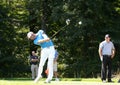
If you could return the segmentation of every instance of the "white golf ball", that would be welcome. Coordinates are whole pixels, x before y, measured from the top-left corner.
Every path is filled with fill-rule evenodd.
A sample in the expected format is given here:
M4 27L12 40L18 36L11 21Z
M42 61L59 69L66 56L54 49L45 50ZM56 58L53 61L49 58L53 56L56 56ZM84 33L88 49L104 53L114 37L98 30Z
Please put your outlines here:
M82 23L80 20L78 24L81 25Z

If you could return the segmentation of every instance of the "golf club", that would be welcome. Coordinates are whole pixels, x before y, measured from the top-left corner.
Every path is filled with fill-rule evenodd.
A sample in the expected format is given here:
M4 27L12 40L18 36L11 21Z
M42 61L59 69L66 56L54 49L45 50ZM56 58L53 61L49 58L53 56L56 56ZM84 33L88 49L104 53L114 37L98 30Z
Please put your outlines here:
M66 28L70 23L70 19L66 19L66 25L63 27L58 31L54 34L52 35L51 39L55 37L60 31L64 30L64 28Z

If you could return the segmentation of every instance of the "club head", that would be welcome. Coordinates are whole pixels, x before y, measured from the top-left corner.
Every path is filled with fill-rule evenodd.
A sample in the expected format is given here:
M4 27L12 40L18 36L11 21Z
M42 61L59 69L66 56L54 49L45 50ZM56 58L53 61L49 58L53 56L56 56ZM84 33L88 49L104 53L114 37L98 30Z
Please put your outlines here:
M70 23L70 19L66 19L66 24L69 25Z

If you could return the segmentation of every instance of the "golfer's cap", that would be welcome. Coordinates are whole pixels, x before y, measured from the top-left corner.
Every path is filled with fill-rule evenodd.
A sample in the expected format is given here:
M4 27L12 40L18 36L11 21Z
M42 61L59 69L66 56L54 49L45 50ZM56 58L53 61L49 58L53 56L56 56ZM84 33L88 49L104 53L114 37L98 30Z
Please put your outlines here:
M110 38L110 35L108 33L107 35L106 33L105 38L109 38L108 37Z
M34 32L28 32L27 34L28 40L30 38L33 33Z

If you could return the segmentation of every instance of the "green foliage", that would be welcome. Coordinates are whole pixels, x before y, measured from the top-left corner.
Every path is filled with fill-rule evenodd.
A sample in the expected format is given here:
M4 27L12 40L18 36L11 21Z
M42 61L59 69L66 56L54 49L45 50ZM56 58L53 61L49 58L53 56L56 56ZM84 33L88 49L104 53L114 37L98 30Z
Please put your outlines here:
M104 41L104 36L107 32L108 33L112 36L112 41L114 42L116 49L116 55L114 60L113 61L113 73L114 73L118 72L120 64L120 57L119 59L120 53L119 54L120 48L120 41L119 37L120 29L120 5L120 1L118 0L93 0L58 0L56 1L54 0L2 0L0 2L0 64L3 65L0 69L0 76L29 76L30 71L29 64L27 56L30 54L31 50L39 50L40 47L33 45L32 41L27 40L26 35L26 34L29 30L35 32L36 32L40 29L43 29L49 35L47 36L51 36L58 31L63 27L66 25L65 20L69 18L71 20L70 25L69 25L62 31L56 35L53 41L59 52L59 61L58 59L59 64L58 69L60 77L97 77L100 73L100 69L101 63L99 59L98 52L98 48L99 44L103 39ZM83 21L81 25L78 24L79 21ZM23 68L25 69L20 69Z
M99 78L62 78L62 80L61 78L59 82L57 82L53 80L51 83L53 85L57 85L55 84L60 85L69 85L67 84L72 85L89 85L87 84L92 85L100 85L98 84L102 85L106 85L103 83L101 83L101 79ZM33 84L34 85L33 79L32 81L30 78L6 78L4 79L0 79L0 84L5 85L22 85L20 84L25 85L29 85ZM107 83L107 85L118 85L120 84L116 82L118 82L118 79L116 78L112 79L114 80L114 83ZM39 85L47 85L44 83L45 79L40 79L40 81L36 84Z
M0 3L0 20L1 18L0 25L0 43L1 41L0 46L0 63L2 66L0 68L0 74L1 72L0 76L3 77L1 76L6 77L19 76L21 76L17 74L20 72L22 74L26 73L25 72L24 70L26 69L28 70L27 62L27 58L26 58L28 53L26 52L25 45L29 44L25 42L28 42L24 39L27 39L23 36L26 36L26 33L24 32L28 31L25 29L26 17L27 13L25 9L24 8L24 3L20 1L14 0L12 1L8 1ZM25 68L23 70L22 72L21 68ZM24 11L21 11L22 10Z
M92 0L82 1L84 0L78 1L74 1L73 0L66 2L67 6L69 6L65 8L69 8L66 10L70 12L68 13L72 13L70 19L72 20L69 28L70 29L66 29L66 31L62 32L60 36L63 36L59 38L60 41L58 42L64 43L61 45L60 43L59 48L62 49L64 52L60 55L65 55L61 58L65 60L65 62L68 66L65 71L67 71L64 73L68 73L64 76L75 77L97 77L98 74L100 74L100 62L98 54L98 48L99 44L103 39L104 41L104 36L107 32L108 33L112 36L113 42L114 40L115 45L120 44L117 42L115 42L115 40L119 41L118 34L119 36L119 22L120 18L119 16L119 12L117 12L115 8L115 3L118 1L108 1L96 0L93 2ZM119 70L119 67L114 65L118 65L118 63L114 62L112 63L114 63L113 67L115 73L115 68L117 72L117 67ZM81 21L84 23L80 26L78 24L78 22ZM118 56L119 55L115 55L117 56L116 60L119 62L120 62ZM119 47L116 46L116 47L118 52L119 48ZM118 20L115 19L117 18ZM65 38L62 38L63 37Z

